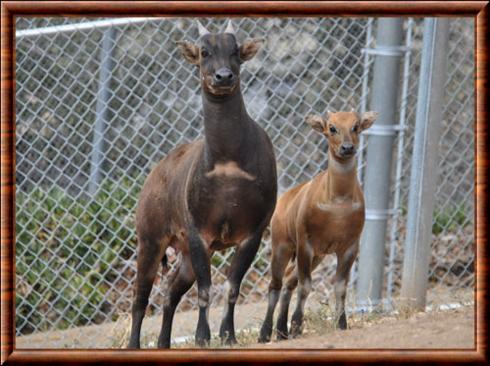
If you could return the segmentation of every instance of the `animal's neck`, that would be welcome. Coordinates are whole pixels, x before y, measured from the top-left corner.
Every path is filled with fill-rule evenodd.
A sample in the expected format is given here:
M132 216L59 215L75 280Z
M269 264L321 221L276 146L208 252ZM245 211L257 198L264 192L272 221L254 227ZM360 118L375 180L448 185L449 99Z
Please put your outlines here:
M250 130L251 121L247 114L239 86L232 95L222 97L218 97L211 95L203 90L202 96L204 116L204 127L207 159L210 163L231 160L238 161L242 154L247 135Z
M352 199L355 193L355 189L358 183L357 176L357 160L354 156L346 161L342 161L335 158L329 150L328 168L325 177L325 182L327 186L327 191L328 199L333 199L337 197L342 197L348 199Z

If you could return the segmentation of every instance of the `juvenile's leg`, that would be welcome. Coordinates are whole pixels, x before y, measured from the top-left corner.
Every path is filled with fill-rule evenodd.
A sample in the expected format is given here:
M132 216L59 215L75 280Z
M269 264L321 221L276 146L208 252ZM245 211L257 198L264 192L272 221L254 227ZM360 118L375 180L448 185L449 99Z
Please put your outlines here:
M298 280L295 267L290 267L287 272L291 272L290 273L282 290L280 298L280 304L276 327L278 340L288 339L288 326L287 328L288 314L289 306L292 295L292 293L297 286ZM290 269L293 271L289 271Z
M287 265L293 253L288 248L288 244L273 246L271 265L271 281L269 287L268 302L268 306L265 318L260 331L260 335L258 341L261 343L269 342L271 338L273 318L274 311L279 298L282 285L282 280Z
M291 318L291 335L295 337L301 334L304 314L304 309L306 300L311 290L311 277L313 257L313 250L306 241L302 246L298 245L297 263L296 266L298 278L297 301L296 309Z
M262 234L262 229L253 235L250 240L249 240L239 247L237 249L229 269L227 281L228 292L227 301L225 303L224 312L220 328L220 334L221 341L229 345L237 343L235 336L234 321L234 308L239 294L241 283L246 272L249 268L254 259L261 242Z
M169 279L169 284L168 288L167 301L164 306L162 326L158 342L158 348L170 348L172 323L175 310L180 301L182 296L187 292L194 282L195 278L189 255L184 255L178 269L173 273Z
M277 326L277 339L279 340L288 338L287 322L289 305L292 294L298 283L298 276L295 268L291 268L290 274L287 279L281 298L280 312L278 317ZM314 256L312 266L312 271L320 264L324 257L324 255L319 256Z
M345 310L345 301L348 282L351 268L357 255L358 247L358 242L345 251L337 254L337 266L335 284L336 312L336 319L338 327L344 330L347 328L347 324Z
M203 347L209 345L210 337L210 331L208 319L208 315L210 295L211 279L210 262L210 258L207 250L195 227L191 226L188 230L189 247L192 266L197 281L198 293L199 317L195 337L196 345Z
M135 294L132 307L132 322L130 339L128 348L140 348L140 335L142 322L145 314L146 308L148 304L148 300L158 268L164 253L164 246L161 245L156 241L145 240L139 239L139 250L137 262L137 272Z

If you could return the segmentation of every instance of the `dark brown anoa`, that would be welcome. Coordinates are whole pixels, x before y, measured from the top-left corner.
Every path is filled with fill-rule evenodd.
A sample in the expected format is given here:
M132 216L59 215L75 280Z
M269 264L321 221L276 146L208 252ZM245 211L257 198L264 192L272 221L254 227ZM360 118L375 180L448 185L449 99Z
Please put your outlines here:
M312 180L301 184L284 193L278 201L274 215L271 221L272 250L271 273L272 277L269 289L269 301L266 316L260 332L259 342L269 342L272 332L273 313L279 298L285 272L288 276L281 296L281 304L276 327L278 340L288 338L287 322L289 305L293 289L298 285L298 302L291 320L291 336L298 336L301 332L305 302L311 289L311 273L327 254L336 254L338 262L335 281L336 317L339 328L346 329L347 325L344 305L350 269L357 255L360 235L364 224L364 197L357 178L357 167L355 155L359 142L359 133L371 126L377 116L377 112L366 112L361 117L355 112L328 113L325 118L318 116L308 116L306 122L313 128L326 136L329 143L329 165L327 170L319 174ZM287 270L289 261L293 261Z
M140 348L140 330L152 285L160 263L166 268L166 251L169 246L181 253L181 260L174 271L169 274L167 299L164 305L162 329L158 341L158 348L170 348L172 319L180 299L197 279L198 288L199 318L196 333L196 344L202 346L209 343L210 331L207 317L211 282L210 259L213 251L236 246L236 251L228 272L228 296L219 336L227 343L235 343L233 316L235 304L243 277L253 260L260 244L263 231L270 221L276 201L277 180L273 148L265 131L254 122L247 113L241 93L239 76L240 64L252 58L258 50L262 41L258 39L250 40L239 46L230 23L224 33L210 34L199 23L200 31L199 46L186 41L177 42L186 60L199 67L202 91L204 126L204 138L176 148L152 170L145 183L141 192L136 214L136 225L139 247L135 296L132 311L132 325L129 348Z

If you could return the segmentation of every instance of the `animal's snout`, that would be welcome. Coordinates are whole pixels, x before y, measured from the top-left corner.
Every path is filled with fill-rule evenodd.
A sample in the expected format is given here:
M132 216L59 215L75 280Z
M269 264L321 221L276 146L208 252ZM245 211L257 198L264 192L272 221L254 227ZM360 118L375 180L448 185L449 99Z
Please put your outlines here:
M232 71L228 68L224 67L217 70L214 75L214 80L217 86L227 86L231 85L234 79L234 75Z
M340 148L340 153L344 156L349 156L354 154L355 152L355 148L353 144L351 143L343 143Z

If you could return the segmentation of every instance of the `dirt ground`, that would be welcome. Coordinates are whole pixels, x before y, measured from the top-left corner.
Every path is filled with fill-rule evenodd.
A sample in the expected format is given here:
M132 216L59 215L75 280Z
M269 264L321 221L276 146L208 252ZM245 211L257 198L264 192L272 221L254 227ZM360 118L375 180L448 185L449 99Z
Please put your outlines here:
M395 317L380 318L379 320L362 324L355 324L345 331L336 330L322 335L314 334L305 334L300 338L279 342L275 341L264 345L251 345L255 348L317 348L321 349L346 348L362 349L367 348L392 348L396 349L439 348L455 349L460 348L474 348L474 307L463 307L451 311L415 314L407 319L399 319Z
M348 316L349 329L344 331L333 328L332 313L327 305L309 301L305 317L305 328L301 337L284 341L273 341L267 344L257 344L258 332L266 307L266 303L240 305L236 307L235 326L237 330L238 347L249 348L316 348L320 349L339 348L352 348L356 349L383 348L405 349L420 348L446 348L451 349L474 348L475 315L472 292L445 299L443 303L432 303L426 312L405 311L400 307L390 314L382 313L352 314ZM121 348L126 346L130 329L130 317L124 314L116 323L85 327L62 331L55 331L16 338L16 348ZM176 312L172 334L173 348L194 348L193 336L197 322L197 311ZM142 348L155 348L161 325L161 316L145 317L141 340ZM209 316L212 335L211 348L222 347L216 336L221 318L221 308L210 308ZM441 295L437 294L437 298L441 300Z

